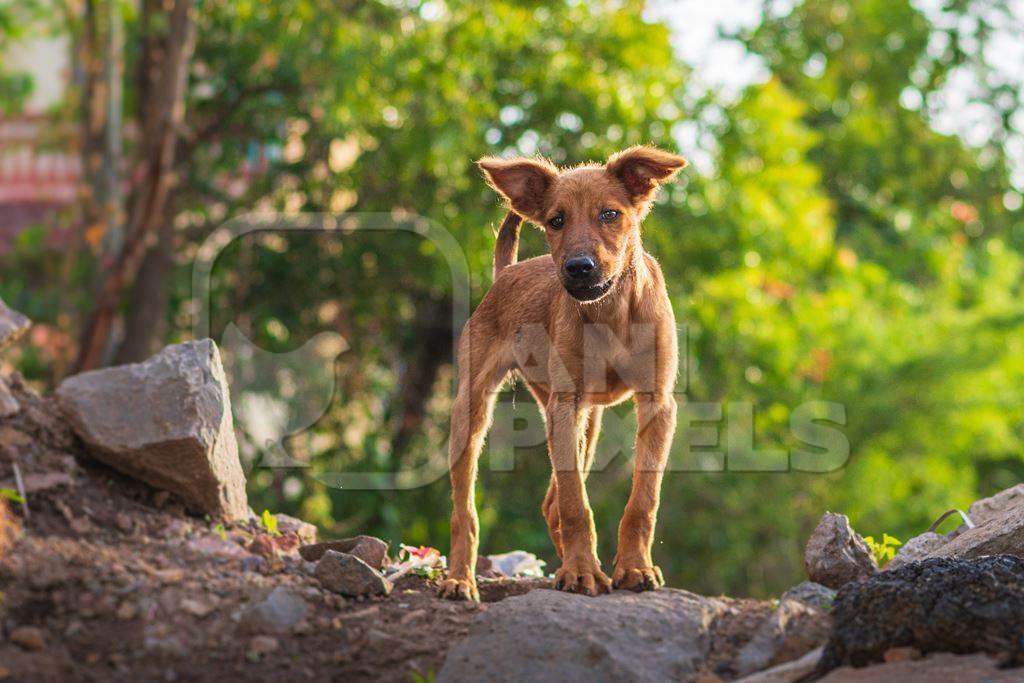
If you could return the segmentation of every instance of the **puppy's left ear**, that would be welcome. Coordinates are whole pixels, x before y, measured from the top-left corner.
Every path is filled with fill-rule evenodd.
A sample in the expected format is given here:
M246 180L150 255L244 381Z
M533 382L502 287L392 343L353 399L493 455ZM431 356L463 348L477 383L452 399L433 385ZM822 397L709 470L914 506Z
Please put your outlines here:
M605 168L620 181L635 203L642 203L652 199L658 186L671 180L677 173L688 165L687 160L680 156L649 146L635 146L610 156Z

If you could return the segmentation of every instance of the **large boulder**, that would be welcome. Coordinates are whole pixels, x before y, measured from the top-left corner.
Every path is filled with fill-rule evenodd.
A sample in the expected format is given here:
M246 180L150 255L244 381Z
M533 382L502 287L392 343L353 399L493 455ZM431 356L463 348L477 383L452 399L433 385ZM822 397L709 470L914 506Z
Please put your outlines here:
M863 580L875 574L879 569L871 551L862 537L853 530L846 515L826 512L818 524L807 543L805 551L805 566L809 577L812 581L830 588L837 589L849 582Z
M26 317L20 313L10 308L0 298L0 351L13 343L27 331L31 325L31 321Z
M995 519L1003 517L1016 508L1024 506L1024 484L1018 484L985 498L973 502L968 511L968 516L976 526L981 526ZM961 532L967 529L962 527Z
M951 532L944 534L928 531L910 539L901 547L886 569L891 570L930 557L958 557L965 558L1004 553L1024 556L1024 484L1018 484L989 497L977 500L971 505L967 514L973 525L963 524Z
M240 521L250 515L232 422L229 393L218 349L209 338L170 346L145 362L83 373L65 380L55 392L63 413L92 456L132 477L175 494L194 512Z
M891 683L895 681L902 683L932 683L936 681L1000 683L1018 683L1024 679L1024 668L1000 669L998 662L985 655L958 655L947 653L938 653L922 659L881 664L860 668L843 667L835 670L823 678L818 679L816 683ZM793 678L789 679L751 678L738 683L792 683L806 679Z
M698 672L710 649L709 625L725 609L724 602L673 589L642 593L620 592L596 598L540 589L493 604L475 621L467 638L451 648L437 680L458 682L474 680L503 681L557 680L567 683L575 682L688 680Z
M862 666L883 661L885 653L893 648L913 647L922 652L989 653L1010 664L1024 664L1024 559L1007 554L973 559L932 558L881 573L863 582L848 584L838 592L832 612L834 627L817 669L818 675L845 665Z
M797 659L827 641L831 626L831 620L827 613L794 599L782 599L775 610L762 620L747 643L740 648L732 668L739 676L748 675L771 666Z

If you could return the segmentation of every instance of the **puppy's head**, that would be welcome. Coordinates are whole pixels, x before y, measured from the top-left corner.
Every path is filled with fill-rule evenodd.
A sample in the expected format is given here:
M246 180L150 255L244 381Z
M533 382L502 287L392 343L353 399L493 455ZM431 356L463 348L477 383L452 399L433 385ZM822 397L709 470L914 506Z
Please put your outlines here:
M485 157L479 163L489 184L504 197L510 208L545 230L547 240L563 286L572 297L583 302L596 301L609 292L639 247L639 226L650 207L658 186L668 181L688 163L682 157L648 146L637 146L615 154L603 166L587 165L561 170L545 159Z

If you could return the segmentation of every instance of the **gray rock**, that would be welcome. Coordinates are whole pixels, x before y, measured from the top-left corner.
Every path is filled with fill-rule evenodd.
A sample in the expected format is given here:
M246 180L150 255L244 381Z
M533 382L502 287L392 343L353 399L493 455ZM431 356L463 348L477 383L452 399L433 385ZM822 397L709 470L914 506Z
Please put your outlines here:
M1008 508L1002 515L993 517L972 529L967 529L959 533L955 538L933 550L929 555L936 557L972 558L1005 553L1018 556L1024 556L1024 506Z
M796 683L805 679L815 668L824 648L819 647L812 650L796 660L780 664L737 680L736 683Z
M926 532L918 536L912 538L902 545L891 561L884 568L887 572L912 562L919 561L930 556L950 541L947 537L933 532Z
M130 476L177 495L192 511L240 521L250 516L233 427L229 394L218 349L210 339L167 346L162 352L144 362L84 373L65 380L56 391L61 410L93 456Z
M13 394L4 377L0 376L0 418L11 416L19 412L21 408L19 403Z
M287 631L306 618L309 608L304 598L297 592L279 585L271 591L267 598L246 608L243 612L239 624L239 629L244 633L258 634L263 633L279 633Z
M830 609L836 595L836 591L823 585L810 581L805 581L789 589L780 596L780 602L787 600L795 600L809 606L821 609Z
M616 590L612 595L593 598L556 591L540 589L493 604L473 622L469 635L449 651L437 680L441 682L558 680L565 683L688 680L699 670L710 650L709 628L712 620L726 609L724 602L671 588L641 594Z
M761 622L748 642L742 647L737 655L733 668L738 675L747 675L772 665L798 658L811 650L824 644L828 638L832 621L825 612L795 600L781 600L779 606Z
M278 529L281 533L294 533L299 539L301 543L308 544L315 544L317 540L317 530L316 526L294 517L280 513L275 515L277 521Z
M878 572L877 564L864 539L852 529L847 516L827 511L818 524L807 543L805 551L805 565L809 578L814 582L837 589L849 582L868 578Z
M1019 484L989 497L977 500L969 508L968 515L977 527L988 523L993 520L1007 516L1013 510L1024 505L1024 484ZM966 531L966 526L960 527L960 532Z
M385 595L389 594L392 586L380 573L356 556L327 549L323 554L316 567L315 575L323 587L336 593L350 597Z
M146 651L155 655L172 658L181 658L188 654L188 650L179 637L175 635L169 635L164 637L152 636L144 637L143 646Z
M850 583L838 592L832 613L834 627L816 672L821 675L841 666L862 666L883 661L886 652L894 648L914 647L922 653L941 652L982 652L993 655L1012 665L1024 665L1024 559L1007 554L973 559L932 558L879 574L864 582Z
M351 538L334 540L299 547L299 554L306 561L315 562L321 559L327 550L354 555L373 568L380 569L384 564L387 557L388 544L376 537L362 535Z
M26 317L20 313L10 308L0 298L0 351L17 341L31 326L31 321Z

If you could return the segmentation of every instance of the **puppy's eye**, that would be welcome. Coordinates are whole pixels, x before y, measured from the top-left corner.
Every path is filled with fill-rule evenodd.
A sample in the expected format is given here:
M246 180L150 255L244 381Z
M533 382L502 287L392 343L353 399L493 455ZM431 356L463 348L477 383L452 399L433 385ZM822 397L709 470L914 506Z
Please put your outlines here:
M548 224L552 229L557 230L561 229L565 223L565 219L563 215L557 215L549 220Z
M616 220L620 216L620 212L617 210L611 209L607 209L602 211L599 215L599 220L604 223L610 223Z

